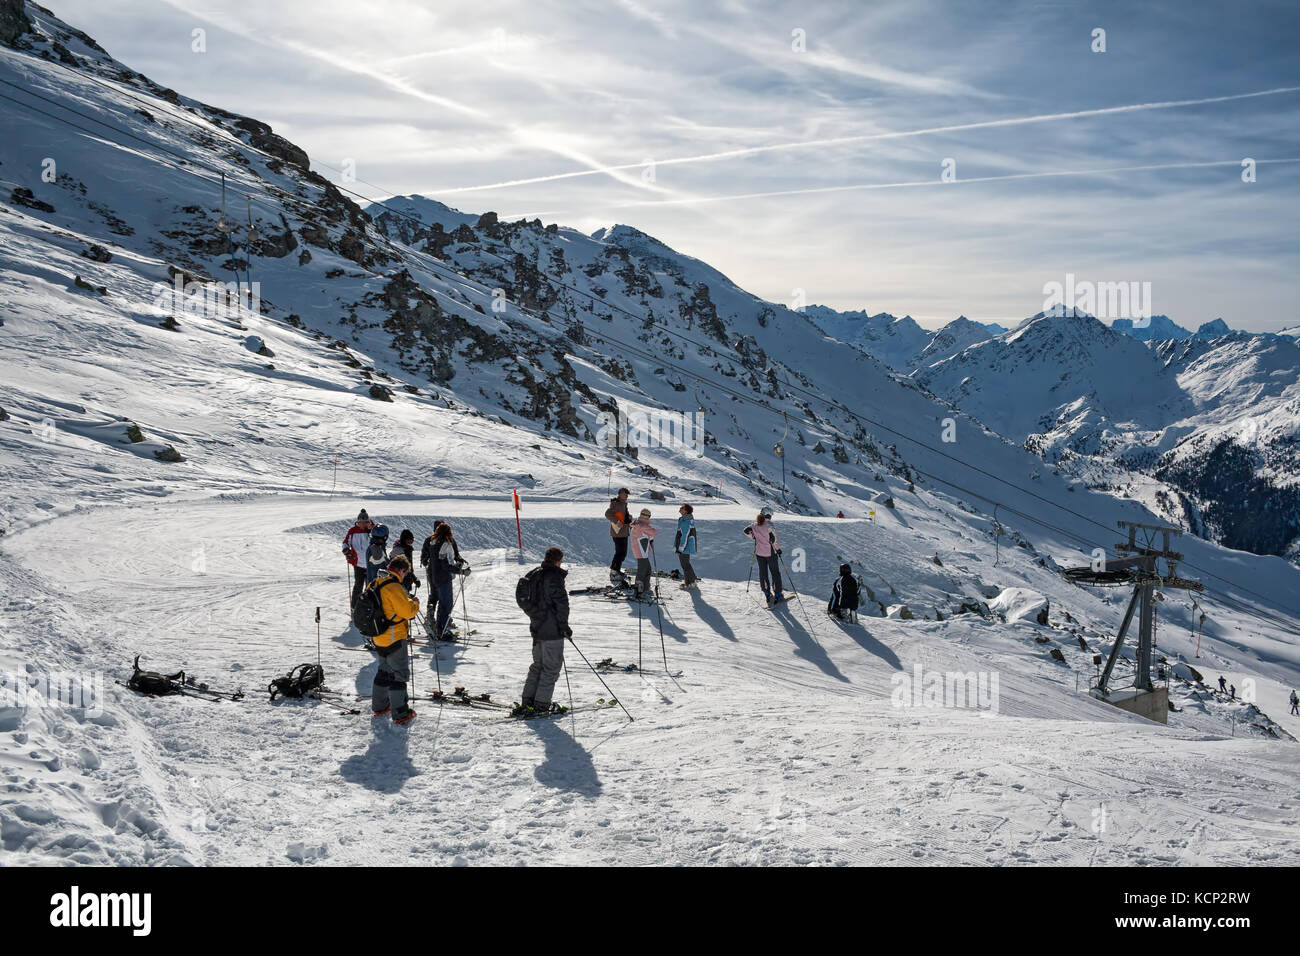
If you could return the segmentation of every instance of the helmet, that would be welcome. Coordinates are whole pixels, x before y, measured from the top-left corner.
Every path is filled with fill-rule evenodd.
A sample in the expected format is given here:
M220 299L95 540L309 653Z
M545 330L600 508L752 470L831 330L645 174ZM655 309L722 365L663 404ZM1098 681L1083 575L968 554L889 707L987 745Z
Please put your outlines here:
M772 509L768 506L766 506L761 509L760 514L767 518L771 518L773 515Z
M389 532L387 526L379 523L371 532L371 537L376 539L385 540L388 538Z

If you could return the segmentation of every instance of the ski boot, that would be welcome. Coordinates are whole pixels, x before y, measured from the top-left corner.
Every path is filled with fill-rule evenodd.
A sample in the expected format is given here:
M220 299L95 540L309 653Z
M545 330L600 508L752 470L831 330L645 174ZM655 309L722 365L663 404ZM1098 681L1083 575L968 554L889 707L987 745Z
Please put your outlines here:
M393 724L397 726L404 726L410 724L418 716L416 711L408 708L407 713L399 717L394 715Z

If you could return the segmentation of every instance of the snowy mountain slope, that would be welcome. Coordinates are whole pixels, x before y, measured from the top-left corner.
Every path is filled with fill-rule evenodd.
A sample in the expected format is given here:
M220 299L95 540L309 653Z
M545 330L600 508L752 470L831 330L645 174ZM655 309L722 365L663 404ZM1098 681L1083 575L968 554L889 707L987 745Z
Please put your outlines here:
M1235 333L1215 339L1190 338L1141 344L1090 318L1038 317L1012 333L980 343L914 374L918 383L984 423L1098 487L1127 488L1169 519L1231 547L1295 557L1300 538L1300 503L1294 483L1300 470L1296 439L1300 432L1300 350L1286 337Z
M825 338L803 315L752 297L713 270L626 226L597 235L451 213L411 200L423 227L406 233L366 215L265 126L158 89L31 4L36 31L0 50L0 77L56 102L1 88L49 117L6 101L0 113L1 469L5 481L0 670L38 683L63 673L106 677L99 709L0 698L0 847L7 862L354 862L385 849L418 861L1012 862L1294 860L1295 726L1282 703L1300 668L1293 631L1211 602L1201 663L1258 685L1258 706L1224 701L1176 677L1170 728L1141 723L1081 693L1123 610L1117 596L1067 585L1053 570L1111 546L1115 519L1150 517L1139 505L1083 490L870 358ZM543 727L489 726L428 708L410 734L391 734L315 705L267 707L257 690L315 652L314 607L324 608L323 658L334 687L366 691L373 666L346 623L338 539L357 507L423 536L435 515L452 518L475 569L466 594L471 621L494 646L443 651L441 676L506 699L517 693L527 641L511 590L509 489L521 488L528 558L555 541L567 549L575 587L606 574L606 489L626 482L665 528L680 499L700 505L704 592L669 592L664 644L686 672L678 684L608 675L639 720L622 730L614 712ZM770 613L757 605L742 526L780 492L782 408L793 416L785 442L789 505L777 508L793 584L815 596ZM1285 563L1188 540L1186 573L1218 574L1214 588L1286 615L1300 572ZM634 455L599 446L597 413L615 408L706 409L705 453L641 442ZM917 667L1000 677L999 717L894 702L895 678ZM134 657L251 692L241 705L137 698L111 683ZM575 601L575 629L587 656L631 659L633 609ZM871 592L861 630L833 625L816 608L842 559L859 567ZM176 276L244 277L262 282L261 308L162 291ZM1161 648L1178 676L1195 660L1191 607L1173 600L1161 608ZM220 176L228 175L227 216L238 225L244 192L261 237L220 234ZM370 815L377 793L407 796L392 827ZM1122 809L1109 837L1083 826L1101 803ZM575 697L604 691L571 655ZM1193 765L1234 782L1190 789ZM113 125L77 133L56 117L95 127L57 102ZM1048 625L1027 614L1029 593L1049 602ZM425 656L415 679L426 690L439 675ZM1010 591L1006 621L982 608ZM59 180L42 181L42 157L55 158ZM802 518L843 508L854 520ZM1097 769L1143 762L1142 774ZM647 667L656 643L643 619Z
M889 366L902 371L908 371L934 336L909 316L896 317L887 313L868 315L865 311L851 312L838 312L823 306L811 305L804 312L828 335L862 350Z

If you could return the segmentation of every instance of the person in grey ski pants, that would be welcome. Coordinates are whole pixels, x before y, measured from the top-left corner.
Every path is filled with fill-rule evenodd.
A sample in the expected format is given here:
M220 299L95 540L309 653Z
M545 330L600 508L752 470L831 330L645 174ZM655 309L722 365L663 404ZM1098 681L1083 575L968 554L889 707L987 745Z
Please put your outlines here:
M522 696L525 701L531 701L536 708L543 710L549 707L553 697L555 687L564 664L564 639L535 640L532 647L533 662L529 668Z
M372 709L374 713L381 713L391 706L393 714L404 714L408 708L407 685L410 678L410 661L406 640L401 640L387 648L379 649L377 653L378 669L373 682L372 699Z

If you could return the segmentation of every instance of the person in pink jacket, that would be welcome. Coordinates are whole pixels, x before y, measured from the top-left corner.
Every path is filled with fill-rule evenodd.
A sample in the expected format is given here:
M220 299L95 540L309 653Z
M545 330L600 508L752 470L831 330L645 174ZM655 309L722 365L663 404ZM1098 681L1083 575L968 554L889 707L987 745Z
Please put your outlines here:
M650 523L651 513L648 509L642 509L638 517L630 527L629 532L632 554L637 563L635 586L637 598L642 600L650 590L651 562L649 551L658 532Z
M784 601L780 565L781 551L778 538L771 521L771 510L765 507L753 524L745 528L743 533L751 537L754 542L754 552L759 568L760 584L769 607Z

